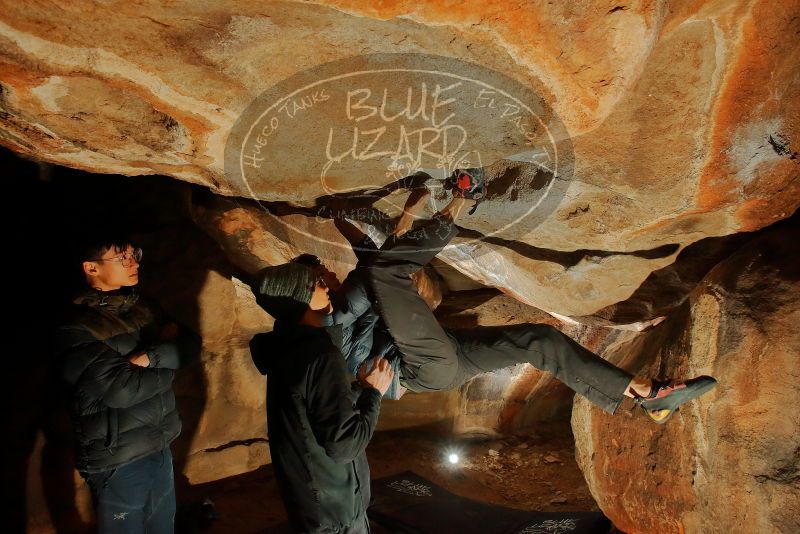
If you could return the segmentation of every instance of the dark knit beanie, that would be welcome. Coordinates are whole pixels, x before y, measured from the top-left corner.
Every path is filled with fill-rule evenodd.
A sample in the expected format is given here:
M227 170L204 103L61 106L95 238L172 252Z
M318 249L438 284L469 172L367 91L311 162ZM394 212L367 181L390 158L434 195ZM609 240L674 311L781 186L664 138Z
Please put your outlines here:
M251 287L256 297L257 303L266 311L276 319L295 321L300 319L312 297L315 287L316 275L312 267L296 263L288 263L280 265L267 267L255 274Z

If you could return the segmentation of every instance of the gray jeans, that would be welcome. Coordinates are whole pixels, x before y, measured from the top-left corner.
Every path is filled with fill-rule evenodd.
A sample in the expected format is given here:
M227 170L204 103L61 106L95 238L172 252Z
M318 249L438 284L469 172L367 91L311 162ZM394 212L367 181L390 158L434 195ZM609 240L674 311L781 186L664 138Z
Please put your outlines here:
M373 300L402 356L401 383L410 390L417 392L448 390L459 386L476 375L522 363L528 363L541 370L553 373L557 379L607 412L614 413L624 397L624 393L633 376L596 355L553 327L545 324L525 324L509 326L446 330L442 328L425 302L419 295L410 276L429 262L457 233L457 228L445 218L436 216L398 238L390 237L375 256L368 270Z

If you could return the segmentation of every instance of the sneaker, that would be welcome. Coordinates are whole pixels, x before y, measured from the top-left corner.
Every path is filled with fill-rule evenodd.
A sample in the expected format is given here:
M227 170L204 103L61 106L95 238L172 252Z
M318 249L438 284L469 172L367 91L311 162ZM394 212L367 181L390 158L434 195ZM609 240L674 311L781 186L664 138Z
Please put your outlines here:
M646 397L639 397L635 399L636 403L641 406L649 418L657 424L663 424L670 419L677 410L679 406L706 393L717 385L717 381L711 376L700 376L686 381L670 381L662 382L654 380L650 394Z
M446 181L445 188L453 191L453 195L460 198L470 199L476 201L475 205L469 213L472 214L486 195L486 191L485 174L483 168L470 168L466 169L457 169Z

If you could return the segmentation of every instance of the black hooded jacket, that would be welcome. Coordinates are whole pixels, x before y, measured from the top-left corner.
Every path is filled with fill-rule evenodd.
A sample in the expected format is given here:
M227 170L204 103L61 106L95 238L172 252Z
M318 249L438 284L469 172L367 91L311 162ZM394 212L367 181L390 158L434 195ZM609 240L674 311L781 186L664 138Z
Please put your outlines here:
M319 328L277 321L273 331L255 336L250 343L253 359L260 371L267 376L267 418L270 450L277 479L290 519L296 528L303 532L342 528L350 525L364 514L369 502L369 471L365 451L377 423L381 399L380 391L372 388L362 388L349 382L340 348L341 327Z
M68 386L70 410L75 428L77 445L76 467L83 473L95 473L115 468L165 448L178 436L181 428L172 387L175 369L199 352L199 337L184 328L179 328L179 335L167 341L159 339L162 327L169 322L157 306L149 306L131 289L106 292L90 290L77 298L69 318L56 330L54 342L55 355ZM135 366L128 361L128 356L142 351L147 352L151 364L146 368Z

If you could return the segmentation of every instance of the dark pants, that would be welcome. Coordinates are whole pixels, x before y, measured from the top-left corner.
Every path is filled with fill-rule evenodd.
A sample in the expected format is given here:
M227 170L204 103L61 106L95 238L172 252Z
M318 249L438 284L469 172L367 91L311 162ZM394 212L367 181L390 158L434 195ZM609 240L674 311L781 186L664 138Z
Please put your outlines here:
M172 456L169 447L115 469L98 473L84 475L92 491L98 523L98 529L101 534L110 533L135 533L164 534L174 532L174 520L176 508Z
M401 382L411 391L420 392L453 389L478 374L526 362L541 370L554 373L557 379L607 412L613 413L621 402L632 375L612 365L551 326L542 324L526 324L497 327L482 327L445 331L418 293L410 275L428 263L457 233L456 227L445 218L438 216L398 238L389 237L368 269L375 304L402 355Z

